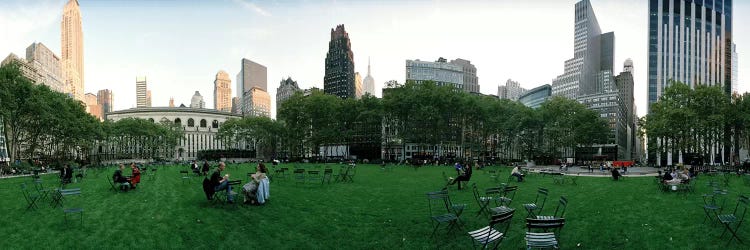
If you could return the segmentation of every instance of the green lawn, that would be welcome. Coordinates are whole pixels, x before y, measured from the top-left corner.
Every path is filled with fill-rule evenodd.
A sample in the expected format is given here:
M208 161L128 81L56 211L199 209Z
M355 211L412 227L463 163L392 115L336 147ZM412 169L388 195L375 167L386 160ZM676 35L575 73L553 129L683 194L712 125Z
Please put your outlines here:
M354 183L296 184L291 173L286 180L274 179L271 183L271 199L265 206L250 206L212 205L206 201L201 188L202 177L183 184L178 171L187 167L168 166L159 168L154 180L145 177L137 190L119 194L111 191L106 178L111 176L113 169L102 170L98 175L90 171L86 180L68 186L81 188L83 201L72 199L69 203L80 203L85 210L83 226L72 216L74 223L64 224L62 208L51 208L48 202L43 202L38 210L26 212L24 199L20 191L20 182L32 183L29 177L0 179L0 249L30 249L34 248L77 249L163 249L167 248L224 249L236 248L245 249L418 249L452 248L470 249L472 244L465 232L487 225L487 218L474 216L478 208L470 189L458 191L454 185L449 190L453 202L469 204L461 219L465 222L464 230L448 234L443 229L433 238L429 237L432 230L425 193L443 188L442 172L454 174L452 167L424 167L417 170L400 166L387 173L374 165L358 165ZM739 249L746 247L734 242L728 248L719 236L723 229L720 225L703 224L702 194L709 191L708 176L700 176L694 194L662 193L655 188L653 177L631 178L615 183L608 178L580 177L577 185L553 184L552 178L532 174L521 184L512 205L516 210L507 238L500 247L504 249L524 249L525 213L521 204L533 201L538 187L548 187L550 196L542 214L553 212L561 195L568 196L567 223L561 232L562 249ZM747 194L749 189L739 177L732 177L727 204L733 208L738 194ZM495 185L483 171L476 171L471 181L483 189ZM250 164L226 169L235 178L244 177L255 168ZM740 236L750 242L750 225L742 225ZM46 175L42 178L48 184L57 182L57 175ZM500 180L505 181L510 170L503 167ZM339 165L331 165L337 173ZM286 164L290 169L298 165Z

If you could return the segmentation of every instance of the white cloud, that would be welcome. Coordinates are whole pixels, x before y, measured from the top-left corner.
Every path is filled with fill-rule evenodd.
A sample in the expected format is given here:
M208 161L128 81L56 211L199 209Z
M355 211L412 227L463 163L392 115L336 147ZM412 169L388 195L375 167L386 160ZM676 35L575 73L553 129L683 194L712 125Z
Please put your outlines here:
M234 0L235 3L239 4L243 7L247 9L251 10L263 16L268 16L266 17L272 16L271 13L262 8L256 4L252 2L243 0Z

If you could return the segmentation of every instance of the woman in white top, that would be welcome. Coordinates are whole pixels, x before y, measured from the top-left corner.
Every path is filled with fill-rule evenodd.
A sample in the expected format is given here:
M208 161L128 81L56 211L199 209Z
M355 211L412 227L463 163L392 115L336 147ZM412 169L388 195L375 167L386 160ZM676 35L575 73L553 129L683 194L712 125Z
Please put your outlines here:
M247 184L243 185L244 201L245 204L257 204L258 200L257 197L257 193L259 185L264 179L267 179L266 172L267 174L267 169L263 163L259 163L256 168L256 172L250 176L251 180Z

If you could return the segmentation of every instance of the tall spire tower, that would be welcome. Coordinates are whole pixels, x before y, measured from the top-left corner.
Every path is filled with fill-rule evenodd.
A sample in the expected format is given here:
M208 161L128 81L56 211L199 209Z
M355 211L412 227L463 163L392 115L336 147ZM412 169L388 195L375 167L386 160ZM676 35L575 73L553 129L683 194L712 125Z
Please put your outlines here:
M363 88L365 93L368 93L374 96L375 94L374 80L372 76L371 75L370 58L368 56L368 68L367 75L364 80L363 83Z
M71 96L78 100L83 100L84 96L84 74L82 22L78 0L69 0L67 4L65 5L61 23L61 41L63 77L65 81L65 89Z

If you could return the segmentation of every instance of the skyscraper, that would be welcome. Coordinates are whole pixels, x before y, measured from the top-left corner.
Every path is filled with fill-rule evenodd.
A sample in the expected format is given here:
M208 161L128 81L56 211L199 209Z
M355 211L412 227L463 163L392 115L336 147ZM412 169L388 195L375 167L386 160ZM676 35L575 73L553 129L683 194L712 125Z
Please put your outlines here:
M368 57L368 65L367 76L364 78L363 83L363 89L365 93L368 93L374 96L375 94L375 85L374 87L375 82L374 79L371 74L371 72L370 61Z
M137 108L148 107L147 94L147 80L145 76L140 76L136 77L136 95L137 99L136 106Z
M241 69L237 76L237 96L240 102L244 102L246 93L253 88L262 89L260 90L266 91L267 87L267 68L262 65L247 59L243 58L241 61ZM244 114L246 112L243 112L244 105L241 104L239 112Z
M201 109L205 108L205 103L202 96L199 92L200 91L195 91L195 92L191 99L190 108L201 108Z
M169 102L168 107L175 107L174 100L173 96L172 98L171 96Z
M265 66L245 58L241 59L241 67L240 71L237 75L237 97L242 98L244 93L251 89L253 87L259 88L263 90L267 90L267 69Z
M552 96L563 96L571 99L575 99L582 94L591 94L595 93L596 79L599 73L600 63L600 37L601 31L592 7L589 0L583 0L575 3L574 34L574 57L565 61L564 73L553 80L552 91Z
M738 93L738 87L739 87L737 83L738 75L738 57L736 49L736 44L732 43L731 55L732 59L731 66L731 74L732 93Z
M81 20L81 13L79 8L79 4L77 0L69 0L67 4L65 5L61 23L61 41L63 77L67 90L75 99L84 101L84 66L83 43L83 36Z
M351 43L348 34L345 29L343 24L331 30L331 39L329 43L329 49L326 56L325 63L324 92L327 94L335 95L341 98L354 98L356 95L353 53L351 47Z
M731 47L733 43L732 0L649 0L649 9L648 92L648 109L661 96L671 80L683 82L691 87L701 84L713 86L719 85L725 93L730 94L733 88L731 71L732 67Z
M50 89L61 93L65 93L65 89L64 80L62 74L60 58L42 43L32 43L26 50L26 59L31 67L35 68L39 74L43 76L39 81L38 84L42 84L47 85Z
M242 114L241 99L242 98L234 97L233 96L232 101L231 113L236 114Z
M362 78L359 72L355 72L355 98L358 99L363 95L363 87Z
M627 136L624 131L622 135L627 141L626 154L630 154L628 157L632 158L635 150L636 124L636 118L634 98L634 80L632 72L633 67L633 63L631 59L627 59L623 65L623 70L619 75L615 77L616 86L619 94L618 100L621 104L622 116L618 117L627 129Z
M106 118L105 114L113 111L113 95L110 89L104 89L103 90L99 90L97 94L98 101L97 101L99 105L101 105L103 118L107 119Z
M463 72L463 90L470 93L480 93L477 74L477 70L475 66L468 60L458 58L449 62L452 64L457 65L461 67Z
M280 109L283 102L290 98L295 93L301 91L296 81L294 81L289 77L281 81L280 85L277 89L276 98L276 114L278 115Z
M230 88L231 81L228 74L224 71L220 70L216 75L214 83L214 106L216 110L227 112L231 112L231 86Z

